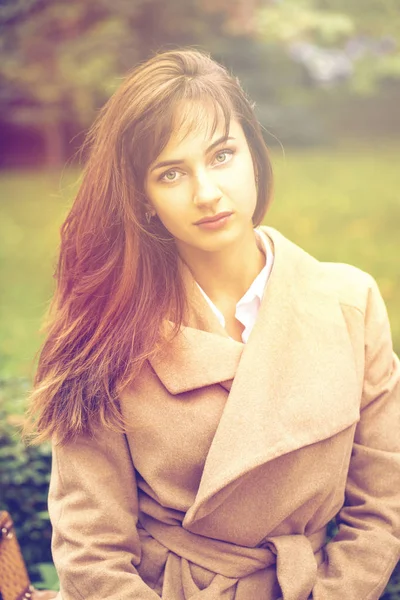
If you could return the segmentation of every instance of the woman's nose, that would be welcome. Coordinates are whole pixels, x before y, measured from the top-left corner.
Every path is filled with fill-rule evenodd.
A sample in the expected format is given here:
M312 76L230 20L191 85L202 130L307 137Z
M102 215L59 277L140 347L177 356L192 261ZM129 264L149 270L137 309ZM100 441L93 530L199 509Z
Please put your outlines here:
M221 191L216 183L210 175L206 173L202 173L196 176L196 185L194 191L193 202L197 205L211 204L219 200L222 196Z

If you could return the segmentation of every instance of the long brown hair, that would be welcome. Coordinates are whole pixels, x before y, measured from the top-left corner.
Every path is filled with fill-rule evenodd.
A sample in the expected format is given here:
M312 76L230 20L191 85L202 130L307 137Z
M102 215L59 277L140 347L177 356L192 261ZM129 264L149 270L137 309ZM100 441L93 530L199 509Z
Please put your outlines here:
M52 437L62 444L80 433L89 433L96 420L117 431L124 431L124 422L118 406L118 393L138 376L145 361L152 356L166 339L162 332L165 318L176 324L171 335L176 335L184 321L186 303L183 284L177 276L177 253L174 241L157 217L147 224L144 182L147 169L168 142L177 105L185 100L211 103L217 115L222 113L227 128L232 114L241 122L251 152L258 181L258 198L253 220L255 226L261 224L271 196L272 174L266 147L251 104L236 78L206 54L197 50L185 49L160 53L135 68L101 111L89 133L86 144L89 154L81 186L71 210L61 229L61 245L56 277L57 284L45 327L47 336L41 351L30 404L26 432L36 431L34 438L37 442Z

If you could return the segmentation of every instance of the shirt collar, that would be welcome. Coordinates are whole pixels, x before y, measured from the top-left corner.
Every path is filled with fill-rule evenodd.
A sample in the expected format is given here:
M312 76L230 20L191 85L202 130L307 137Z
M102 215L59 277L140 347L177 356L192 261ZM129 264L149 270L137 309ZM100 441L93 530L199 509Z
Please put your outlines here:
M241 299L237 303L237 309L253 302L256 298L261 302L272 267L273 263L273 254L267 236L260 230L254 229L257 239L261 245L261 249L265 255L266 259L265 265L263 268L253 281L249 288ZM196 282L201 292L211 308L218 318L223 327L225 325L225 320L221 312L214 304L198 283Z
M249 288L242 298L238 301L237 306L238 307L251 302L256 298L261 302L272 266L273 256L271 248L266 236L262 231L256 229L254 230L261 245L261 248L266 258L265 266L263 268L253 281Z

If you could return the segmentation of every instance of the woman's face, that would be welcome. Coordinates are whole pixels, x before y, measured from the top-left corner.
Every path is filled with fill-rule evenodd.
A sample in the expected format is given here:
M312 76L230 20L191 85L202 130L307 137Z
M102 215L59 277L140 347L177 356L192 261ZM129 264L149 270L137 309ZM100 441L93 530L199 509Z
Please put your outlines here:
M256 207L257 195L252 157L241 125L235 118L231 119L229 132L226 139L223 120L210 139L209 134L213 117L212 113L207 113L210 121L183 136L180 130L173 132L166 146L151 164L146 174L145 189L149 203L165 227L175 239L179 253L184 255L196 249L208 252L215 252L226 248L240 239L253 228L252 217ZM198 223L202 219L215 217L222 213L226 215L213 223Z

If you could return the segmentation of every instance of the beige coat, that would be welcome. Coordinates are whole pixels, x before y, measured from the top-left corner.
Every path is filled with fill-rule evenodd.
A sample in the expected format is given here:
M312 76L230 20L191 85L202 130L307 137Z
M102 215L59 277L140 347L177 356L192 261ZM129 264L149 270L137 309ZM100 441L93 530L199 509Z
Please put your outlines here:
M81 439L64 447L55 447L49 505L54 530L53 549L63 600L157 600L254 600L377 600L400 556L400 396L398 360L393 356L386 310L373 278L350 266L318 262L271 228L262 228L273 242L275 261L255 326L246 346L229 338L185 269L184 276L192 308L191 319L163 356L149 363L138 383L121 398L121 407L131 426L126 436L99 430L95 439ZM340 528L333 541L326 544L326 524L337 515Z

